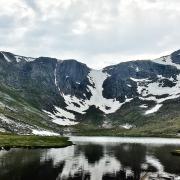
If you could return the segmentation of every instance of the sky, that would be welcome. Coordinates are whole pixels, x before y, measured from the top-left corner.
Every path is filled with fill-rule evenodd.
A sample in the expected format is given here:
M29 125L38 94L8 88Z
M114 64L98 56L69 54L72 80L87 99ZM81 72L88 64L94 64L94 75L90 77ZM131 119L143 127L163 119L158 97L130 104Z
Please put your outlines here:
M7 51L20 55L35 57L43 56L50 57L54 57L60 59L76 59L81 62L86 63L90 68L99 69L109 65L131 60L146 59L151 59L166 55L180 48L180 0L0 0L0 50Z

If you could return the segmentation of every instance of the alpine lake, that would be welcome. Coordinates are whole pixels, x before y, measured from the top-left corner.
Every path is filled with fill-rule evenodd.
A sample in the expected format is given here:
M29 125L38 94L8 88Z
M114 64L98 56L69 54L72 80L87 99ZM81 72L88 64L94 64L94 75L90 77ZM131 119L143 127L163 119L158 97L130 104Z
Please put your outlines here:
M176 156L172 154L173 150L180 149L180 139L168 138L130 138L126 137L122 138L118 137L93 137L73 136L69 138L73 143L73 145L62 148L34 149L12 148L8 151L2 150L0 152L0 180L102 180L147 180L172 180L180 180L180 156Z

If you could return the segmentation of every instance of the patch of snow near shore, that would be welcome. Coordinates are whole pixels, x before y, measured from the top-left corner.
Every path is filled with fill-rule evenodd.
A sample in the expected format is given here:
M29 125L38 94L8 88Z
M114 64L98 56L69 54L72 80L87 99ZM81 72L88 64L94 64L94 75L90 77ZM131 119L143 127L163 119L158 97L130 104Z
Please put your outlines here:
M89 101L88 99L84 100L78 99L77 97L63 94L63 98L65 99L65 102L67 105L66 109L70 110L83 114L85 114L85 112L89 107L94 105L106 114L113 113L118 110L121 106L127 102L129 102L133 99L128 98L124 101L126 102L121 103L115 99L108 99L104 98L102 93L103 91L103 84L106 79L109 75L101 70L91 70L89 74L88 75L89 82L91 83L91 87L90 85L87 86L87 90L92 94ZM77 104L78 106L74 105Z
M0 132L5 132L7 131L3 128L0 128Z
M23 129L24 133L25 131L26 133L23 134L27 134L29 135L29 133L27 133L27 130L29 130L33 132L31 133L35 135L48 136L57 136L60 134L56 133L42 129L40 130L34 128L39 128L37 127L36 127L26 124L14 121L8 118L2 114L0 114L0 123L4 123L10 125L12 125L13 129ZM2 132L6 130L4 128L0 128L1 133Z
M40 130L32 129L32 134L42 136L59 136L59 134L57 133L52 132L44 130Z
M126 129L130 129L134 126L132 125L131 125L127 123L123 125L120 126Z
M1 121L6 123L9 124L15 124L15 122L11 120L2 114L0 114L0 119ZM17 122L17 124L18 124L18 123Z

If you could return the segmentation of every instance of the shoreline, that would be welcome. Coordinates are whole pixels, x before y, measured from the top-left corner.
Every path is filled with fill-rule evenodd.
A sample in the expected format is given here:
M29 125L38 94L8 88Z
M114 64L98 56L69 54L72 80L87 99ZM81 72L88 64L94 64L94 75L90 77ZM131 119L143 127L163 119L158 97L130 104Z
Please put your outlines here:
M61 148L73 145L73 144L69 139L69 137L55 136L41 136L23 135L0 135L0 150L8 150L12 148L25 148L29 149L46 148Z
M100 135L92 134L86 135L88 134L73 134L69 136L44 136L28 135L24 135L4 134L0 134L0 150L8 150L12 148L16 148L33 149L38 149L57 148L62 148L73 145L73 143L71 140L72 137L82 138L85 137L89 138L93 138L97 137L97 139L101 137L104 138L135 138L149 138L156 139L154 138L169 139L175 139L180 140L180 137L178 136L148 136L138 135L134 136L122 135L124 136L118 135L114 136L109 134L105 135L107 134Z
M92 133L75 133L70 136L81 136L79 137L83 136L92 137L90 136L95 137L120 137L124 138L122 137L131 138L139 138L137 137L141 138L140 137L144 138L142 137L149 138L175 138L180 139L180 136L178 135L158 135L160 136L153 134L155 135L151 134L153 135L143 134L121 134L117 133L119 134L103 133L102 134L100 133L95 134L97 133L92 134L94 133L90 134Z

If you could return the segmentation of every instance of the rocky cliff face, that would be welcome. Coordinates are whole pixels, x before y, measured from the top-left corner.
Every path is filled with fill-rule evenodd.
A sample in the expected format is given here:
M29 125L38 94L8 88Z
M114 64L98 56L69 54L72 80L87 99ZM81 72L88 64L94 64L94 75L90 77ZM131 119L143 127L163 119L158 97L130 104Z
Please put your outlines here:
M121 110L125 107L129 105L132 107L137 108L141 117L145 116L156 115L166 102L173 101L177 103L180 96L180 51L176 51L170 55L153 60L142 60L126 62L107 67L101 70L94 70L89 68L85 65L75 60L61 60L45 57L33 58L20 56L7 52L0 52L0 86L10 88L16 91L19 97L24 99L29 104L33 107L44 113L45 112L50 117L52 122L61 125L72 125L89 120L88 112L101 114L102 125L106 121L113 121L113 116L120 121L124 122L126 117L123 118Z

